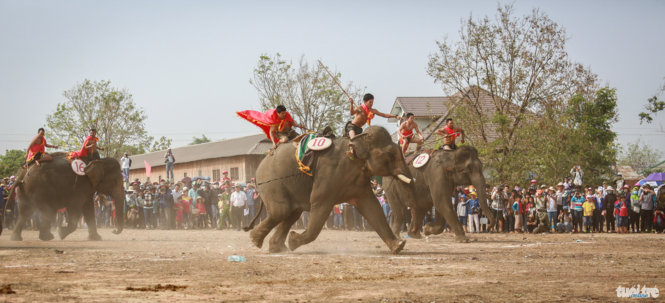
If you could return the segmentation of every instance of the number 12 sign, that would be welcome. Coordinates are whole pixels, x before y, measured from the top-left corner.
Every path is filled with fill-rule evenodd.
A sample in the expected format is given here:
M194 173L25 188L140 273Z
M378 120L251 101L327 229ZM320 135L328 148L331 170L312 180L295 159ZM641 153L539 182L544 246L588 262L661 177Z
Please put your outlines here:
M425 165L428 161L430 157L428 153L422 153L416 157L413 161L413 165L415 168L419 168Z

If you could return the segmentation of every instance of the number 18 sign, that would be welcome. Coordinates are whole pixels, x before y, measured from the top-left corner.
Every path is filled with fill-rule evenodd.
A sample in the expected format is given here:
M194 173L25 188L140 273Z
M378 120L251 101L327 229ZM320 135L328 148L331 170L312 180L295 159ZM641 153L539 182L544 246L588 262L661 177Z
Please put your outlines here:
M428 161L430 157L428 153L422 153L416 157L413 161L413 165L415 168L419 168L425 165Z

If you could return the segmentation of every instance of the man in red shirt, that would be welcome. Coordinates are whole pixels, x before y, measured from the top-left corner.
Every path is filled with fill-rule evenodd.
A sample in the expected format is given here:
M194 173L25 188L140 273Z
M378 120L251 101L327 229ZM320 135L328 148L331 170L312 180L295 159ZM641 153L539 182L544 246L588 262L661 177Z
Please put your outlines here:
M45 152L45 147L53 148L57 148L59 146L49 145L44 137L45 132L44 128L39 128L38 133L33 139L30 144L26 152L25 159L26 157L26 167L33 163L34 163L38 166L40 165L40 161L43 162L52 160L52 158L49 154Z
M399 133L399 142L402 149L403 154L406 154L406 152L410 143L416 143L417 145L416 152L420 151L424 139L417 125L414 120L414 113L407 113L406 117L406 121L401 123L398 131ZM418 135L418 139L414 135L414 130Z
M453 150L457 148L455 141L456 137L461 136L461 143L465 143L465 134L463 129L454 127L453 120L451 117L446 120L446 126L437 130L435 133L439 135L443 136L444 143L443 148L445 150Z
M278 105L275 109L271 109L263 113L252 110L248 110L236 112L241 118L245 119L261 128L269 139L273 142L273 149L277 147L278 144L287 142L290 140L295 139L298 135L292 128L293 126L305 129L307 128L303 125L296 123L283 105Z

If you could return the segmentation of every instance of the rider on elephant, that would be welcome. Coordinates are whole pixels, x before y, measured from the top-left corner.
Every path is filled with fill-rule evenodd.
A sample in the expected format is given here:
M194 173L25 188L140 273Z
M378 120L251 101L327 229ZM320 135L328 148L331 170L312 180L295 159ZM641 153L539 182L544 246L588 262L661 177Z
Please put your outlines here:
M419 129L418 125L414 122L415 117L413 113L407 113L406 118L407 120L401 123L398 131L399 135L399 143L402 148L402 153L405 154L407 150L410 143L416 143L417 145L416 152L420 151L424 139ZM418 135L418 139L414 137L414 129Z
M38 133L33 139L30 144L26 152L26 167L34 163L39 166L41 162L51 161L52 157L47 153L45 151L45 147L54 148L58 148L58 146L48 144L44 136L45 131L44 128L39 128Z
M92 128L89 131L89 136L85 140L80 150L76 151L70 153L68 159L75 159L79 158L85 161L86 160L90 161L93 160L97 160L101 158L97 150L103 151L105 149L97 145L99 138L96 137L96 129Z
M306 130L306 127L295 122L290 114L283 105L279 105L274 109L270 109L264 113L252 110L248 110L236 112L240 117L260 127L264 131L266 135L273 143L273 149L275 149L278 144L287 142L290 140L294 139L299 135L291 128L295 126Z
M353 120L346 123L344 130L344 136L348 137L352 139L363 132L363 127L366 123L371 127L371 121L374 117L376 115L386 118L394 118L402 121L402 117L383 113L373 108L374 98L372 94L368 93L363 96L363 104L357 108L352 98L349 98L350 104L350 114L354 116ZM352 144L350 144L349 149L346 153L350 158L354 158L354 152Z
M444 143L443 148L445 150L453 150L457 148L455 141L456 137L461 136L461 143L465 143L465 133L463 129L454 127L453 120L451 117L446 120L446 126L437 130L435 133L439 135L443 136Z

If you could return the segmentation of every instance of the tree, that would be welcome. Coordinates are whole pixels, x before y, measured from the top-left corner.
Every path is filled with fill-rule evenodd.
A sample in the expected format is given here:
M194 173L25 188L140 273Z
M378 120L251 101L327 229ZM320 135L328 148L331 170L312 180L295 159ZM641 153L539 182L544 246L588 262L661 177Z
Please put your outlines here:
M14 150L6 150L5 154L0 156L0 177L5 177L17 174L22 165L25 161L25 151L13 149Z
M111 87L111 81L93 81L86 79L73 88L64 92L65 102L58 104L55 112L47 116L47 123L50 136L55 143L66 150L79 150L90 128L96 128L99 139L99 145L106 149L101 152L104 157L120 158L124 151L129 149L144 150L148 147L153 138L147 135L144 123L147 117L142 109L135 104L131 94L125 90L121 90Z
M158 140L153 142L152 148L149 150L152 152L156 151L165 150L171 148L172 140L173 139L168 139L164 136L163 136Z
M193 137L193 142L189 143L189 145L193 145L205 143L212 141L208 138L203 134L202 134L201 138L195 137Z
M639 114L640 120L640 125L644 122L651 123L653 120L653 116L659 112L665 110L665 101L659 100L658 96L654 96L650 98L649 97L647 105L644 106L646 111ZM660 88L659 93L665 92L665 84Z
M565 47L566 37L565 29L537 9L522 17L514 17L512 5L498 7L496 18L492 21L488 16L475 21L471 16L461 24L460 41L453 43L447 41L437 42L438 51L430 55L427 72L443 89L445 93L452 96L454 104L452 111L458 125L463 127L493 173L494 181L513 182L523 182L534 167L526 167L527 163L536 165L536 159L527 157L535 154L541 148L539 130L547 132L551 139L556 140L556 130L547 129L552 121L561 124L560 116L566 113L567 102L576 94L592 101L595 97L597 76L581 65L569 61Z
M341 129L344 118L343 114L348 112L348 99L336 85L333 80L319 64L310 65L302 55L297 66L293 66L292 62L284 60L278 52L275 56L261 55L257 65L254 69L254 74L250 82L256 89L259 95L259 100L263 111L283 104L298 123L305 125L310 130L322 130L327 126L337 129ZM362 91L349 82L344 89L356 100L360 99ZM341 73L333 73L338 82L341 77Z
M638 139L637 141L630 143L622 147L618 162L621 165L627 165L632 167L637 172L642 174L649 173L647 170L659 161L663 155L660 151L652 149L649 145L643 143Z

